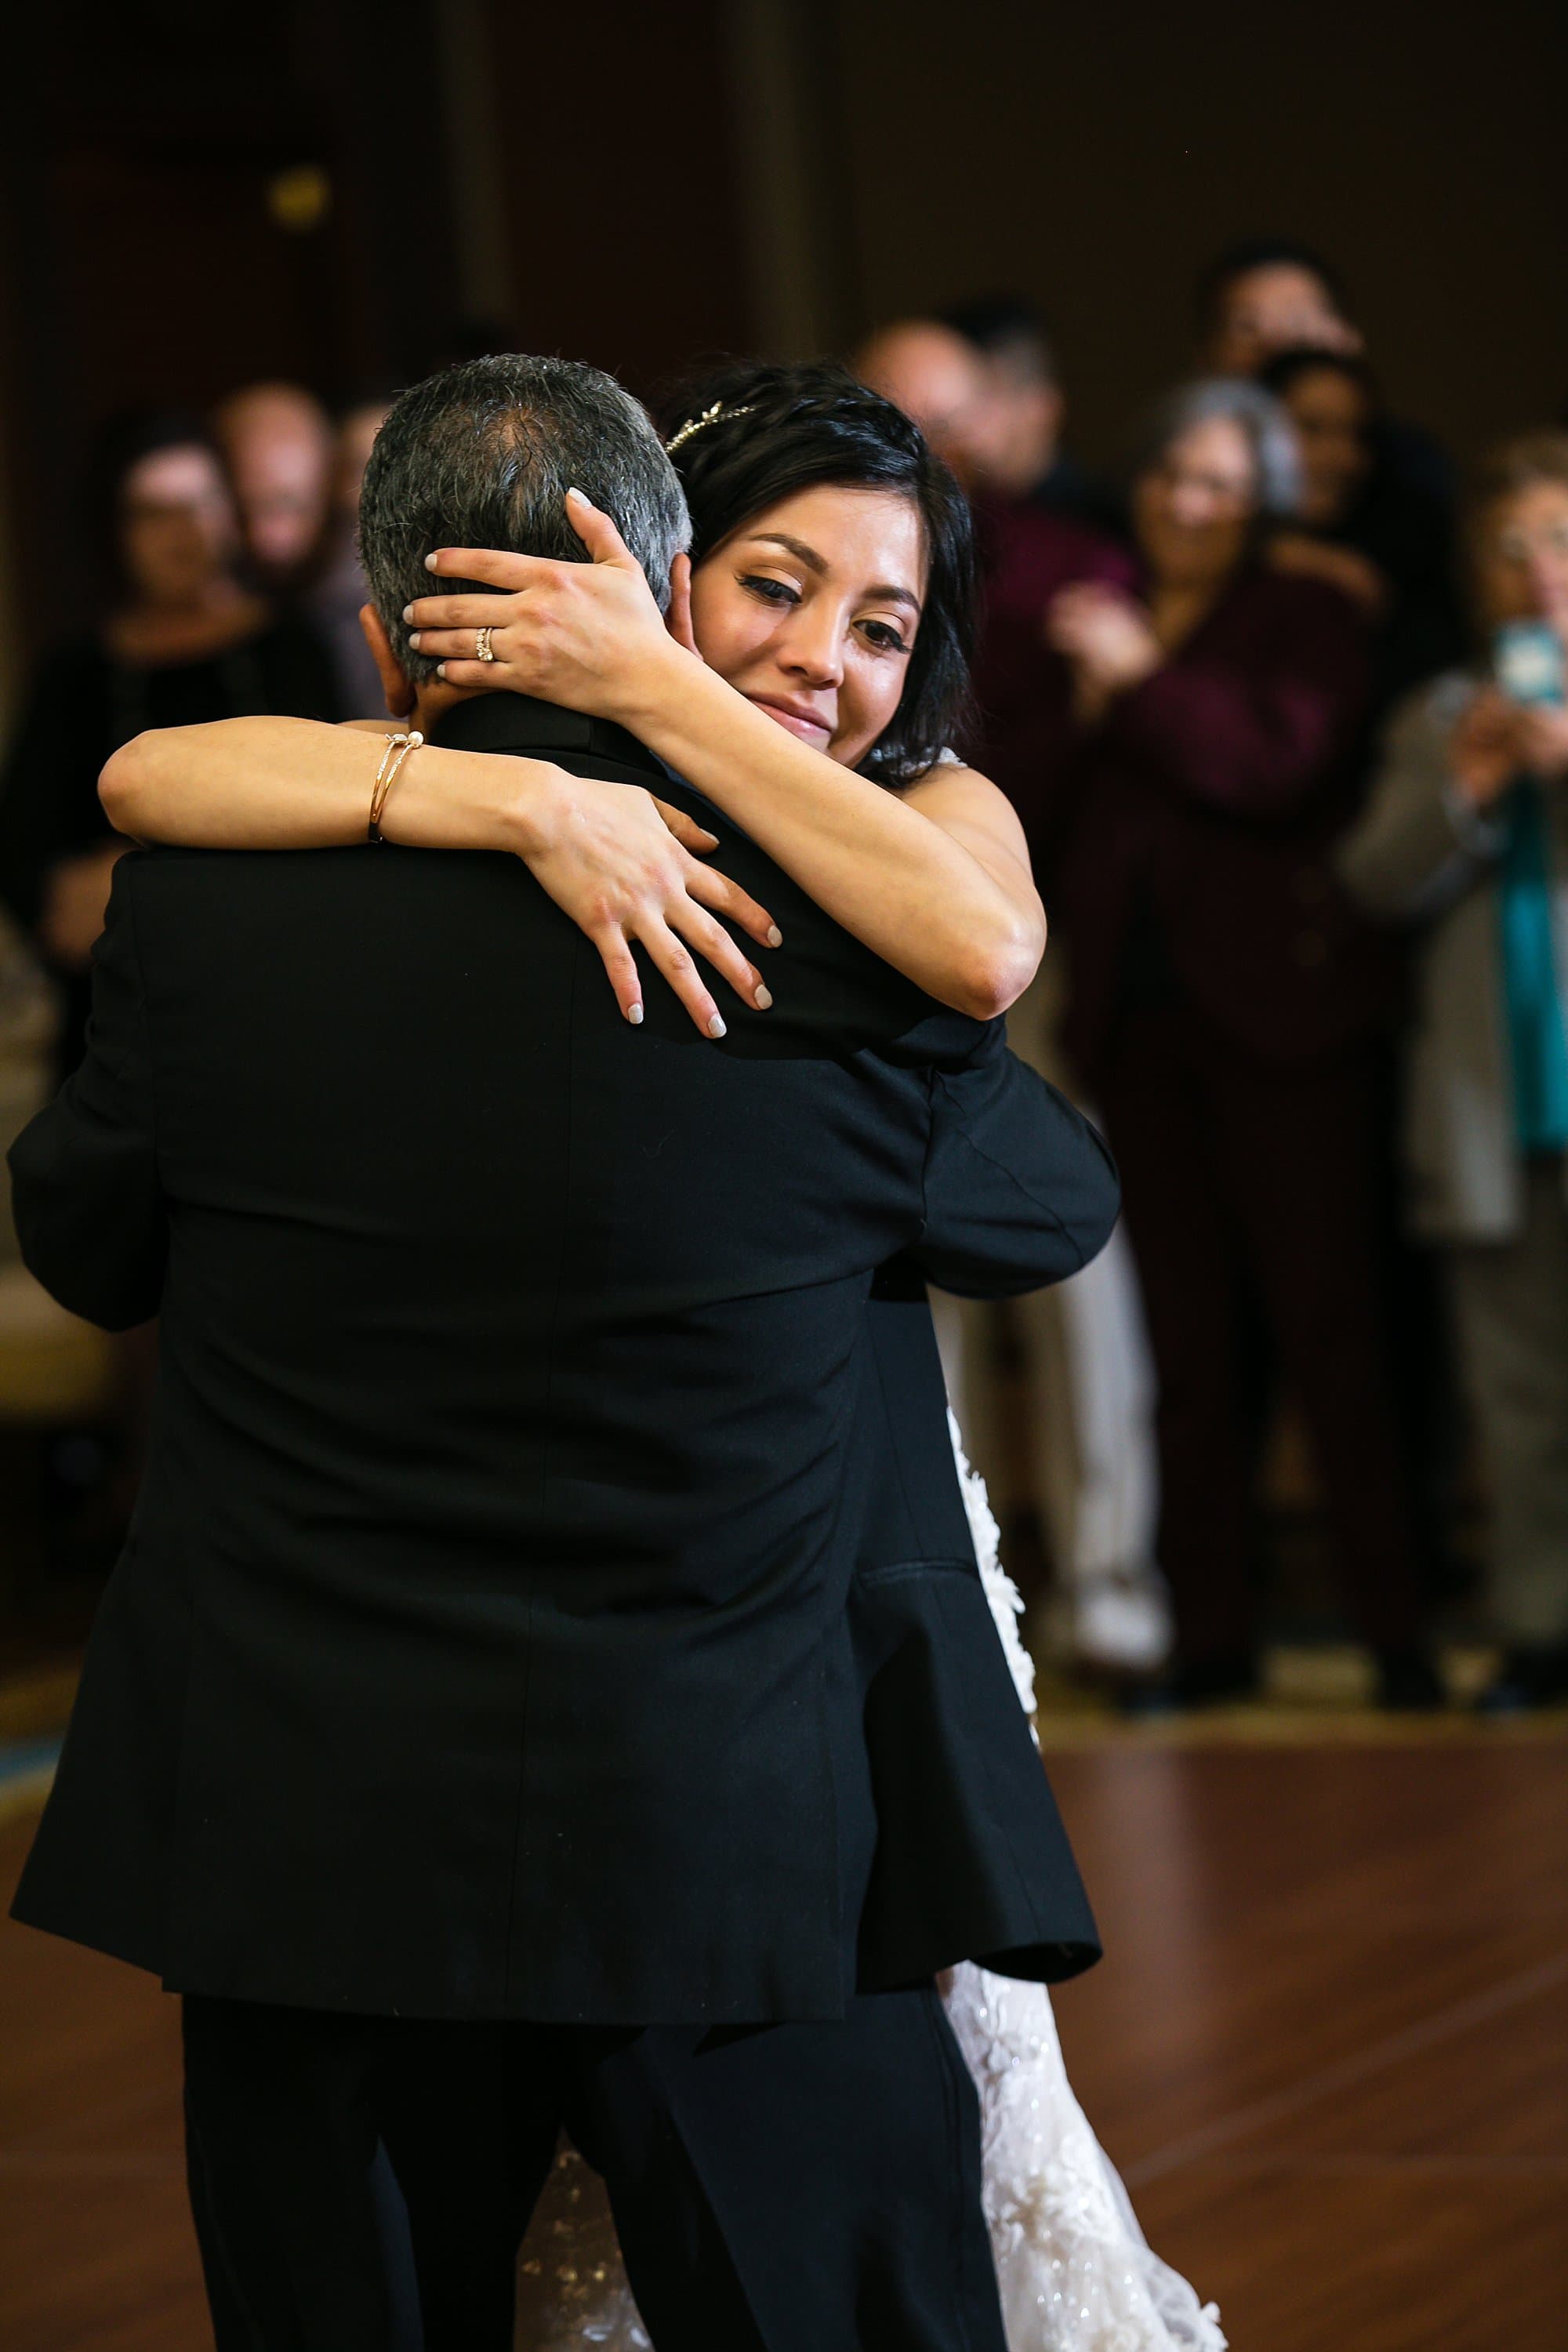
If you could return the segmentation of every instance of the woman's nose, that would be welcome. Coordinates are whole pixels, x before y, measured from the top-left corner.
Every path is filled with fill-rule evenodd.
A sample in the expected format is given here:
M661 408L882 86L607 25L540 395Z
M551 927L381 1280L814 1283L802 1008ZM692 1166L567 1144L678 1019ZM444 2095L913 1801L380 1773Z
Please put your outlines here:
M843 677L842 635L836 623L816 622L803 615L789 633L784 650L784 664L818 686L836 686Z

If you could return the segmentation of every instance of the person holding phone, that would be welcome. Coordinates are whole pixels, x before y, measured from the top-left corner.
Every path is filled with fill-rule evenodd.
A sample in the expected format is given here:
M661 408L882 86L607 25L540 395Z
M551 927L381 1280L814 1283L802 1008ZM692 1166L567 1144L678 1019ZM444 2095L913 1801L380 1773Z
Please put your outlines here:
M1489 1713L1515 1712L1568 1699L1568 434L1552 431L1518 437L1493 453L1481 472L1470 520L1474 606L1484 656L1475 667L1447 672L1408 698L1395 712L1365 814L1342 846L1342 876L1369 910L1423 928L1405 1135L1410 1214L1418 1235L1445 1251L1465 1372L1487 1461L1493 1503L1492 1609L1505 1654L1479 1704Z

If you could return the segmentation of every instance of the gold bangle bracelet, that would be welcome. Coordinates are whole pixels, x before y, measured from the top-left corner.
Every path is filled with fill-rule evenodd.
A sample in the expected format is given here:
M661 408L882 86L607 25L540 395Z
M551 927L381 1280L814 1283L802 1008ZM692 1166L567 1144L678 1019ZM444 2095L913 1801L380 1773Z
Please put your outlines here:
M404 763L413 751L422 746L425 739L419 730L396 731L386 738L386 746L373 785L366 839L372 843L383 843L384 838L381 829L381 820L389 793Z

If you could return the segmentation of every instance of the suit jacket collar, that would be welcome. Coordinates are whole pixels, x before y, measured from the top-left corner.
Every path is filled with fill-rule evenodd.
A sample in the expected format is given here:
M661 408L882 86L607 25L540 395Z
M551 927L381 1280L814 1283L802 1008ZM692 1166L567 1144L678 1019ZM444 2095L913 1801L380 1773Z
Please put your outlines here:
M469 698L449 707L434 726L432 740L451 748L523 755L565 751L589 754L647 772L663 781L668 773L657 758L628 731L613 723L577 713L529 696L500 691Z

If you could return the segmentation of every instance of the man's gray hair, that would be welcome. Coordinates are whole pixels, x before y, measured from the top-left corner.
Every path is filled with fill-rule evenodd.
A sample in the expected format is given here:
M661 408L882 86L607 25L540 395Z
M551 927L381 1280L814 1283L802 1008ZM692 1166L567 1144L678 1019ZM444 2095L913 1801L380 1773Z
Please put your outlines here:
M613 377L587 364L552 358L501 353L453 365L401 394L379 431L365 473L360 503L359 542L370 595L402 667L416 683L435 677L437 658L411 650L402 609L419 596L483 585L429 574L424 558L439 546L489 548L572 562L588 558L566 515L565 492L574 486L612 517L663 610L668 605L671 561L690 543L690 523L680 482L647 412Z
M1229 377L1209 377L1184 383L1168 394L1147 415L1133 450L1133 478L1158 466L1173 444L1196 426L1220 417L1237 425L1246 436L1253 455L1258 517L1274 521L1298 513L1302 486L1300 446L1290 416L1281 402L1249 381Z

